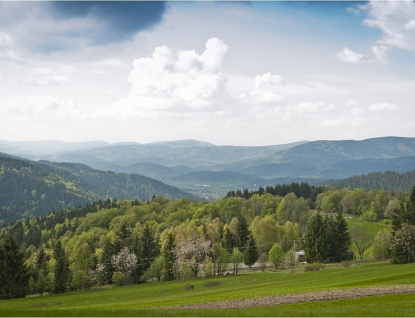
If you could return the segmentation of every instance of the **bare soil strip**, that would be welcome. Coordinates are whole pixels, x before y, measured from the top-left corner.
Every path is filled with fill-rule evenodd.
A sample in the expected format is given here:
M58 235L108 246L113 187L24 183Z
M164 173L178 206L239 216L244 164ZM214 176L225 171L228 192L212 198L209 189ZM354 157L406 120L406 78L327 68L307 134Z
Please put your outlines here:
M254 307L267 306L305 302L331 300L346 299L363 297L396 294L415 293L415 285L408 285L406 286L374 287L370 288L362 288L313 292L297 294L292 294L272 296L226 301L193 305L187 305L172 307L168 309L232 309Z

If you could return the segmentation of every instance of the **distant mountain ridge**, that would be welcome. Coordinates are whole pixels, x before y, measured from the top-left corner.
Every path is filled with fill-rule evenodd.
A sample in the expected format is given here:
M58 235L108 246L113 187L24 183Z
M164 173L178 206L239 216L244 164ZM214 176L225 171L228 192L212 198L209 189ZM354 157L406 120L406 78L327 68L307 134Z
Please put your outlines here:
M137 173L173 185L202 196L209 196L192 186L192 182L199 184L222 183L222 188L226 186L228 190L241 185L252 190L258 185L253 179L261 181L265 185L281 179L305 180L340 179L360 174L390 171L403 172L415 169L415 138L407 137L378 137L359 141L353 140L321 140L308 142L304 141L282 145L260 146L217 146L210 143L194 140L148 143L150 144L127 143L105 144L99 147L99 141L88 148L87 144L71 145L71 149L63 152L61 148L42 157L38 152L26 157L33 159L45 159L57 162L76 162L85 164L95 169L105 170L123 173ZM8 148L12 147L14 143L7 143ZM0 141L0 152L4 145Z

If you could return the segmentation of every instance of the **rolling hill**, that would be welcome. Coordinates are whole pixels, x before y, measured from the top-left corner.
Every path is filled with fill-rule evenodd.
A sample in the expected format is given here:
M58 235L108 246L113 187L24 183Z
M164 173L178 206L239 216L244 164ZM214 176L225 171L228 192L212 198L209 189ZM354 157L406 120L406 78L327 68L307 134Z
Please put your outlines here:
M82 164L55 163L47 161L35 162L11 156L0 154L0 224L6 224L17 219L45 215L53 210L67 209L102 199L115 198L149 200L155 195L175 199L185 197L196 198L190 194L156 180L136 174L129 174L95 170Z

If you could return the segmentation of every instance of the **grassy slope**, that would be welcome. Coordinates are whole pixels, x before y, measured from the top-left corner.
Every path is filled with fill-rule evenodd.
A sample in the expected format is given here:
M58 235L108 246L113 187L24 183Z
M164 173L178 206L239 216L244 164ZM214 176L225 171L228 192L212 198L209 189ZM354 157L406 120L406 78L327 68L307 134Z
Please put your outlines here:
M236 310L169 310L164 308L171 306L275 295L347 288L415 284L415 264L396 265L384 263L365 265L361 267L329 269L318 272L301 273L293 275L290 271L267 273L254 273L231 276L184 281L153 283L117 288L106 288L99 290L67 293L62 295L56 295L5 301L0 301L0 315L5 316L415 316L412 306L415 300L415 294L368 297L359 299L354 299L251 308ZM213 287L204 287L205 281L214 279L220 280L222 285ZM194 290L185 290L184 286L188 283L194 284Z

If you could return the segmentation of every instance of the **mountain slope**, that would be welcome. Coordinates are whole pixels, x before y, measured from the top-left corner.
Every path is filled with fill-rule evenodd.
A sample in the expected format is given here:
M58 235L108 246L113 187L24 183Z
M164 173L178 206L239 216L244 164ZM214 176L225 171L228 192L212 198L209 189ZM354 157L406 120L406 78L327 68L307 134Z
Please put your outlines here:
M128 174L100 171L81 164L54 163L46 161L40 163L0 154L0 225L23 217L27 218L44 215L53 210L67 209L101 199L116 198L149 200L155 195L174 199L181 198L185 196L195 198L192 195L156 180L136 174Z
M44 215L53 210L71 208L78 205L82 205L100 198L99 196L82 188L75 184L57 175L44 170L35 163L10 157L0 153L0 223L6 223L24 217L31 218L29 217Z

